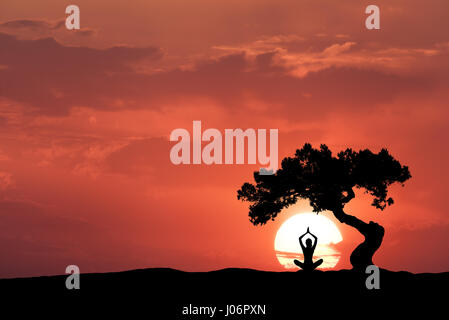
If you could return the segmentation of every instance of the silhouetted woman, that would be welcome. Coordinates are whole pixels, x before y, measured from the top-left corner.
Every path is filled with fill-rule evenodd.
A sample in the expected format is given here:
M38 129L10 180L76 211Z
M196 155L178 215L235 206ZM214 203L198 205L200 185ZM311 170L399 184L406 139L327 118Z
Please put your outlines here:
M305 271L312 271L317 268L317 267L323 263L323 259L320 259L315 262L313 262L312 257L313 259L313 254L317 244L317 237L310 232L308 227L307 230L299 239L299 242L301 246L303 253L304 258L304 262L301 262L295 258L294 263ZM310 238L305 240L305 244L304 246L302 239L308 234L309 234L314 238L314 242L312 245L312 241Z

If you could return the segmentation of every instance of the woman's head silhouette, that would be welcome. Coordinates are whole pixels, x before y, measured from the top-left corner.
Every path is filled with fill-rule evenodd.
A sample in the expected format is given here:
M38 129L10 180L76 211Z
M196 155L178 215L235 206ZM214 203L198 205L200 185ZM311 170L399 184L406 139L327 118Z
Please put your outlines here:
M309 237L307 240L306 238L305 244L306 242L306 247L311 248L312 246L312 241Z

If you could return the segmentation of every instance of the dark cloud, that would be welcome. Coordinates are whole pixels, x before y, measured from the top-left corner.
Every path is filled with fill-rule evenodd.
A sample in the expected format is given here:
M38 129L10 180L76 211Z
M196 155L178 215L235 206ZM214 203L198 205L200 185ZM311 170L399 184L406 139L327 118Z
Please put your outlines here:
M0 51L0 64L8 67L0 71L0 95L19 102L38 108L38 112L42 114L66 114L73 105L87 105L95 107L105 107L104 100L119 98L121 90L114 92L107 88L109 83L118 81L122 77L112 74L119 74L134 73L130 64L143 59L155 60L161 58L161 50L155 47L139 48L120 46L114 47L103 50L84 47L72 47L62 45L52 38L33 40L20 40L11 35L0 33L0 46L9 49ZM125 82L120 84L126 86Z
M65 37L73 36L90 37L96 35L97 31L91 28L83 27L78 30L72 30L68 34L65 25L65 19L53 21L42 19L19 19L15 20L12 20L0 23L0 31L19 36L22 38L38 38L54 36L61 36L65 35Z
M265 103L277 106L276 115L283 117L304 118L321 115L320 111L331 110L358 112L369 109L379 104L391 101L402 92L426 92L434 85L432 79L398 75L376 70L334 65L325 61L318 71L310 71L302 78L288 74L289 70L277 63L277 52L260 53L252 60L243 52L227 54L218 59L209 59L198 62L191 70L174 69L150 74L141 72L137 65L138 61L149 60L155 63L162 55L160 49L155 47L138 48L121 46L102 50L85 47L64 46L52 38L33 40L20 40L10 35L0 33L0 46L8 48L0 53L0 64L7 67L0 70L0 95L36 108L39 114L65 114L74 106L87 106L93 108L115 110L141 108L157 109L165 102L181 102L189 97L210 97L230 109L241 108L248 96ZM299 69L308 67L300 64Z
M27 19L21 19L17 20L13 20L0 23L0 28L17 29L23 28L40 29L56 29L61 27L64 25L63 22L52 22L45 20L35 19L37 20Z

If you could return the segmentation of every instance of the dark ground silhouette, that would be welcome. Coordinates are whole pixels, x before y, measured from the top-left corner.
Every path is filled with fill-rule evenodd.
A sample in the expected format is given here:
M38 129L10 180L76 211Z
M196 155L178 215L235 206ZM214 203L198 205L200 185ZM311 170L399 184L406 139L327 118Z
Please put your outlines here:
M0 294L3 309L18 304L18 310L27 310L35 315L43 312L47 315L53 313L57 315L72 314L105 317L109 315L123 315L130 319L137 315L144 319L206 319L211 317L205 316L182 316L182 307L191 304L200 306L215 305L223 310L227 304L266 304L266 315L246 315L225 317L228 319L276 319L303 318L310 314L320 318L331 317L363 319L367 315L389 318L396 314L400 316L413 315L419 310L424 310L429 314L445 308L449 283L449 273L431 274L413 274L406 272L393 272L381 269L379 290L368 290L365 286L365 280L368 275L347 270L307 273L303 271L293 272L266 272L247 269L226 269L217 271L189 273L170 269L144 269L115 273L93 274L81 274L80 289L68 291L65 287L66 275L61 276L0 280ZM216 314L213 319L225 319L223 314ZM56 312L62 305L64 309L63 313ZM38 307L30 308L30 303Z

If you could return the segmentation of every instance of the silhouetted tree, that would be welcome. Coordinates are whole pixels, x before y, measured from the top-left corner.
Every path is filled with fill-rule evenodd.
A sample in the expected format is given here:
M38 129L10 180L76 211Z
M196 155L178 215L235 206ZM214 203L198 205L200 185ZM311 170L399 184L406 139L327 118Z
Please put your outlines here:
M238 199L250 202L249 213L250 221L255 225L264 225L269 219L274 220L282 209L296 203L299 198L308 199L315 213L330 210L339 221L355 228L366 238L352 253L350 259L353 268L357 270L365 269L367 265L373 264L372 257L381 244L384 234L384 228L378 224L371 221L367 223L355 217L344 212L344 206L355 197L354 188L362 188L374 198L372 205L382 211L387 205L393 204L393 199L388 196L388 187L395 182L403 183L411 177L408 167L402 165L390 155L386 149L382 149L379 153L374 153L367 149L356 152L349 148L341 152L335 157L326 145L321 145L320 149L315 149L309 144L305 144L302 149L297 150L294 157L287 157L282 160L281 168L273 175L261 175L257 172L254 173L255 184L245 183L238 192Z

